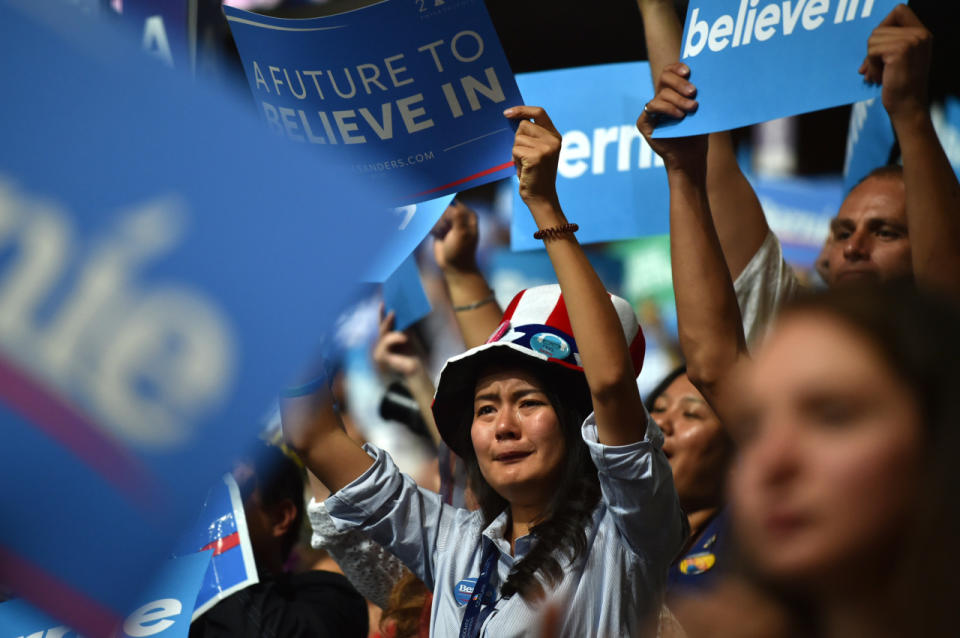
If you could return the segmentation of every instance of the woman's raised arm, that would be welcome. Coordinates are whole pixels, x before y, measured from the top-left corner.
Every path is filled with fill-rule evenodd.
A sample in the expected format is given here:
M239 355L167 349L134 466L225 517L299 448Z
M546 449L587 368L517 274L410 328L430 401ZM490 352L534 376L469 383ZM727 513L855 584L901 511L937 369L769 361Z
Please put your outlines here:
M507 108L505 116L520 121L512 154L520 182L520 194L530 210L539 229L548 232L544 242L561 288L593 402L599 441L606 445L623 445L643 440L646 428L645 413L636 383L636 377L621 323L604 285L595 272L573 233L563 231L568 221L560 207L555 186L561 137L543 108L530 106Z
M300 390L288 391L281 399L281 416L285 444L296 452L307 468L332 492L338 491L362 475L373 463L373 459L355 442L346 434L339 416L334 407L332 395L324 382L317 388L304 387Z

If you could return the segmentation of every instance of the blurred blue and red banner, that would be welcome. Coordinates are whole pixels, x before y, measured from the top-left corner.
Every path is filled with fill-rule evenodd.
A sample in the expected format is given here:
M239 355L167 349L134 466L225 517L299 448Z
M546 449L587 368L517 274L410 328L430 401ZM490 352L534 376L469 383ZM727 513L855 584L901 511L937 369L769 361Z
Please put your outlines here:
M163 68L139 50L139 35L123 39L94 21L79 22L58 3L0 0L0 79L7 88L0 126L0 281L0 478L6 487L0 497L0 587L26 599L91 638L114 632L200 506L205 492L260 427L259 417L279 388L312 358L324 332L350 297L354 283L394 230L392 214L349 166L367 159L306 151L272 138L246 106Z

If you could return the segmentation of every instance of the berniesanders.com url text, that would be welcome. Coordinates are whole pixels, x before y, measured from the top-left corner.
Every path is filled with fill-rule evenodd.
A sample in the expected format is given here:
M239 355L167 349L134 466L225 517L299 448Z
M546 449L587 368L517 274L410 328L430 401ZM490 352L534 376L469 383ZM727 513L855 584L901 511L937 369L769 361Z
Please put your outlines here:
M412 154L404 157L378 162L374 162L355 165L355 169L360 173L381 172L392 170L426 162L434 159L434 151L424 151L426 152Z

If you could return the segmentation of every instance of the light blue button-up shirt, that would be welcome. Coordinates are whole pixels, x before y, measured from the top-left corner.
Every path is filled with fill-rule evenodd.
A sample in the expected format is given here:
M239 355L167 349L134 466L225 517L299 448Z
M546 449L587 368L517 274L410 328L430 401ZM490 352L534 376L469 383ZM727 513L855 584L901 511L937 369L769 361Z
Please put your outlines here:
M649 624L659 609L668 567L686 538L687 525L674 487L671 469L660 448L664 436L650 418L644 440L625 446L605 446L598 442L595 420L590 414L581 431L598 471L602 494L587 530L587 548L574 564L565 568L563 578L551 594L561 601L566 611L560 635L615 637L653 635ZM466 607L463 595L455 595L461 581L479 577L483 551L490 542L498 549L497 575L502 585L515 563L528 552L536 537L527 536L516 539L514 557L506 538L508 519L506 510L484 528L481 513L445 505L438 494L417 487L411 478L400 473L389 455L374 446L366 446L375 463L355 481L330 497L325 504L338 529L357 527L393 553L434 591L429 635L444 638L457 636ZM535 635L541 611L517 595L496 601L495 610L485 619L480 636L503 638Z

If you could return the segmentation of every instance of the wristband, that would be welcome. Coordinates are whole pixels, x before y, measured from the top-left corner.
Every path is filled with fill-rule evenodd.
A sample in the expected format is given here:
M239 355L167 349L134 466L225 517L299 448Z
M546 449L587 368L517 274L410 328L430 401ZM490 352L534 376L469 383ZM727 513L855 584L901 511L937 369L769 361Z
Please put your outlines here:
M496 300L495 294L491 292L489 296L482 299L476 302L469 304L458 306L454 306L453 309L456 312L460 312L474 310L487 304L495 302Z
M565 234L572 234L579 230L578 224L574 223L567 223L558 226L541 229L535 232L533 236L535 240L553 239Z

